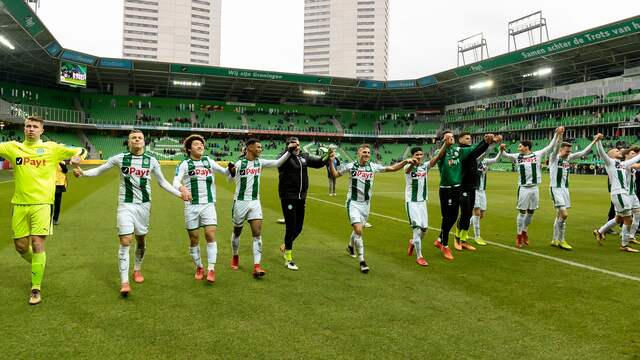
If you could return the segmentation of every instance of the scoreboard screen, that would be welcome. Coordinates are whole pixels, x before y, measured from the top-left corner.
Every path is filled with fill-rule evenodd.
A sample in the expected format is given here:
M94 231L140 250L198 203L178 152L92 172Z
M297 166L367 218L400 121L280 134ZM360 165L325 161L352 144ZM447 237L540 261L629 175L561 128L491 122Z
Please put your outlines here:
M87 66L65 61L61 61L60 65L59 78L59 83L67 85L74 87L86 87L87 75Z

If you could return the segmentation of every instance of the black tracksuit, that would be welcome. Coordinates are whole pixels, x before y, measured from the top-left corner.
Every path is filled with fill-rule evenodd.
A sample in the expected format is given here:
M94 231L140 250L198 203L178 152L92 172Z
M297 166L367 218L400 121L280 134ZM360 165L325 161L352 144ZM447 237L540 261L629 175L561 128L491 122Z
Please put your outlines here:
M461 172L460 184L447 184L447 186L442 186L442 175L444 167L448 167L453 168L453 165L449 165L447 155L438 163L441 174L441 185L439 190L440 200L440 205L442 216L442 222L440 236L443 245L448 247L448 241L449 233L458 218L459 208L461 208L461 202L468 202L468 192L463 190L464 178L464 171L465 161L460 162L460 168L455 170ZM481 141L466 157L465 159L473 158L475 160L486 151L489 145L485 141ZM472 207L475 195L471 202ZM456 152L455 156L457 159L458 155Z
M469 230L470 224L470 219L472 215L475 201L475 193L479 180L477 170L478 165L477 161L477 157L470 156L462 161L462 182L460 188L460 216L458 220L457 227L460 230ZM462 147L467 147L470 145L459 145Z
M308 176L307 167L319 169L325 167L326 163L321 158L309 155L308 153L300 153L300 155L292 154L286 162L278 168L279 174L279 184L278 188L283 214L285 219L286 229L284 240L286 250L291 250L294 241L301 232L303 227L305 212L305 203L308 187Z

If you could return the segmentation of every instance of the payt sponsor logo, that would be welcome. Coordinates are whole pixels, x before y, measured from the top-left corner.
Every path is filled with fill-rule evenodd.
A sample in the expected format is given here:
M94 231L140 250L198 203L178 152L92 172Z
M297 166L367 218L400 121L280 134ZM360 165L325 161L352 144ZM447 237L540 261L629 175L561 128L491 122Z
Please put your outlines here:
M150 173L150 169L144 169L133 167L121 167L121 172L125 175L140 177L148 177Z
M17 157L15 161L17 166L21 166L22 165L27 166L31 166L37 168L44 167L47 165L47 161L44 159L36 159L25 157Z
M241 170L240 173L241 176L255 175L259 175L261 172L261 168L248 168L250 169Z
M534 164L538 162L538 160L537 156L532 156L534 157L522 157L518 158L518 164L520 164L529 163Z
M188 175L192 177L195 176L208 176L212 173L210 169L202 168L197 168L193 170L189 170Z
M373 178L373 172L358 170L356 170L352 172L352 176L355 177L359 178L363 180L369 180Z

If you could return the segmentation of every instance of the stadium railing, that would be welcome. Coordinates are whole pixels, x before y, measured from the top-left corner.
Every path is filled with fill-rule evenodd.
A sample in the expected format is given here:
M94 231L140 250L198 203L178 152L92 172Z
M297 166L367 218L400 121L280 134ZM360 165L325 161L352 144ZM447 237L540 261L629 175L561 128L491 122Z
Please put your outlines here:
M492 119L509 118L515 115L521 116L532 115L537 115L543 113L552 113L560 110L565 111L585 109L597 107L603 105L610 105L632 103L636 103L640 102L640 89L631 91L610 93L604 97L589 96L585 96L573 98L563 101L558 99L554 100L548 100L537 103L528 107L522 107L492 108L485 110L473 111L471 114L466 111L455 111L460 113L448 112L443 116L443 120L448 124L462 122ZM487 104L487 106L492 106L496 104Z

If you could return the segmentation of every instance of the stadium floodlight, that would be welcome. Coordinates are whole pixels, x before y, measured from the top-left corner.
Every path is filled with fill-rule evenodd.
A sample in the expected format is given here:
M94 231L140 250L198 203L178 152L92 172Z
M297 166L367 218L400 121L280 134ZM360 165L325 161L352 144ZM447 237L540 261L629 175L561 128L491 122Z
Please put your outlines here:
M517 51L518 47L516 41L518 37L524 37L528 40L528 44L525 46L531 46L542 43L549 40L549 36L546 19L542 15L541 10L530 14L509 22L508 25L508 52L512 52L512 41L513 43L513 49Z
M553 70L552 68L546 67L545 68L541 68L535 72L534 71L534 76L544 76L550 74Z
M172 80L172 84L175 86L186 87L200 87L202 86L202 82L197 81L179 80Z
M543 67L545 68L541 68L531 73L526 74L522 75L523 78L534 77L542 77L550 74L553 70L552 68L548 67Z
M458 53L457 66L461 66L461 59L463 65L466 65L466 61L465 54L470 53L473 55L473 62L481 61L489 57L487 42L485 38L483 33L479 33L458 41Z
M303 92L303 94L311 96L322 96L326 95L326 92L321 90L309 89L305 89L301 92Z
M488 88L492 87L494 83L494 81L489 79L490 80L486 80L478 82L469 86L469 89L472 90L476 90Z
M11 42L2 35L0 35L0 43L11 50L15 50L15 48Z

